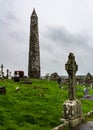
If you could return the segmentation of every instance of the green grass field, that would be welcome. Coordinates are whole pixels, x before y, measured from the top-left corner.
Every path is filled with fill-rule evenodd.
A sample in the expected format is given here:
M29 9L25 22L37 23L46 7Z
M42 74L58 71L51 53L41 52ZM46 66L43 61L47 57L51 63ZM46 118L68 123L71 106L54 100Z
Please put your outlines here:
M22 84L21 82L17 83L16 83L12 80L8 80L0 81L0 86L5 86L7 91L5 95L0 95L0 130L50 130L54 127L60 124L60 121L59 121L62 116L62 114L63 102L68 99L68 87L66 86L62 89L59 88L57 82L51 81L41 80L37 80L33 79L32 82L33 82L32 85L28 84ZM81 86L77 86L76 88L77 92L76 94L78 99L81 100L82 104L83 113L87 113L87 112L92 110L93 108L93 101L83 100L82 101L83 93L83 87ZM20 91L16 92L15 89L16 87L20 87ZM91 88L90 90L90 94L93 94L93 90Z

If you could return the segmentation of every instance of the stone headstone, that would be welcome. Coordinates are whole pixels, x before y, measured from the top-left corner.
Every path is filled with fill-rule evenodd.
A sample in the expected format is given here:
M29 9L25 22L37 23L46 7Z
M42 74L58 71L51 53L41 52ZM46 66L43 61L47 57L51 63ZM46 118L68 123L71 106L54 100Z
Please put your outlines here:
M75 90L76 83L76 79L75 75L77 70L78 70L78 65L76 64L75 57L73 53L70 53L68 57L68 60L66 64L65 65L65 69L67 70L68 76L68 96L69 100L68 100L63 104L63 108L64 118L69 121L69 125L72 127L74 127L81 122L82 118L82 110L81 103L80 101L76 99L76 88Z
M0 94L6 94L6 88L2 86L0 86Z
M23 78L24 76L24 71L20 70L16 70L15 72L14 70L14 75L17 75L18 74L20 78Z
M88 94L88 88L86 88L88 87L84 88L84 96L87 96Z
M4 68L3 64L2 63L1 66L1 77L4 77L3 67Z
M52 73L50 77L50 80L57 81L58 78L58 74L55 72L56 73Z
M16 75L15 73L14 80L14 82L19 82L20 80L19 72L18 71Z
M57 82L58 80L59 88L62 88L62 78L60 77L58 77Z
M69 92L68 97L69 95L69 100L74 100L75 98L76 92L75 88L76 84L76 79L75 75L77 70L78 70L78 66L75 61L75 55L74 57L73 53L70 53L68 57L68 60L66 65L65 66L66 71L67 69L68 77L68 84Z
M89 73L88 72L85 78L85 86L87 87L91 87L91 86L93 83L93 78L91 74Z
M9 74L8 79L12 79L11 72L10 70Z
M9 74L9 70L7 68L7 73L6 78L8 79Z
M50 80L50 74L48 73L46 73L44 77L44 79L49 80Z

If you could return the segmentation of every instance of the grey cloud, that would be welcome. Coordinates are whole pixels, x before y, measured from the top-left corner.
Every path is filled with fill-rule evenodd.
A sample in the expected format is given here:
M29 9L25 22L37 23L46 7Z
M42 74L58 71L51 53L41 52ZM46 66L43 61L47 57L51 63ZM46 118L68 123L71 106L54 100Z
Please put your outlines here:
M9 15L7 14L1 18L0 19L0 26L3 28L8 27L6 28L12 27L10 26L16 24L16 25L21 23L19 19L14 15L12 15L12 13Z
M74 3L72 2L69 3L67 8L67 4L66 2L64 7L64 1L62 5L60 0L60 2L56 1L56 2L65 8L60 8L60 12L53 7L51 12L51 5L47 13L46 6L47 5L42 6L42 2L41 2L37 5L36 6L37 14L40 21L41 27L39 32L40 36L40 44L41 64L42 74L47 73L57 72L62 75L62 74L66 74L65 68L65 64L67 61L68 56L69 52L73 52L75 54L77 65L78 63L79 69L78 71L80 75L85 73L85 74L89 71L93 72L93 60L92 62L93 49L89 46L90 41L90 37L86 34L78 31L80 29L84 29L88 28L88 30L92 29L92 21L93 15L88 10L84 11L82 15L77 17L78 12L73 15L73 11L70 10L69 5L70 4ZM27 73L28 62L27 64L28 58L29 36L29 28L30 26L28 25L29 21L29 17L31 14L33 4L32 0L28 0L28 2L25 1L27 0L14 1L16 0L0 0L0 37L1 35L0 42L0 52L1 58L0 63L2 63L6 66L10 68L23 68ZM78 10L79 6L75 8L76 10L77 11L81 13L82 9ZM86 17L84 20L85 15L89 16L87 18L88 22L86 22ZM86 13L87 12L92 15L88 15ZM62 17L60 18L60 13L62 14ZM91 37L91 47L92 45L92 39ZM55 26L52 25L59 25L59 27ZM73 32L75 33L71 33L71 29ZM43 29L44 32L42 32L42 27ZM53 18L49 16L54 16ZM59 17L60 19L60 21L58 21ZM62 24L66 26L61 26ZM46 12L46 16L44 16L45 14ZM74 18L73 20L73 16L75 16ZM80 16L84 16L83 18ZM75 23L75 25L71 24ZM47 25L47 29L46 31L46 27ZM72 29L69 27L73 27ZM75 4L76 6L76 1ZM50 5L53 3L49 4ZM43 9L43 14L42 12ZM84 27L83 25L84 22ZM70 30L67 29L69 28Z
M48 27L46 36L50 38L52 39L50 40L53 40L55 42L61 42L59 41L63 42L62 41L66 43L69 42L69 43L72 42L72 37L70 33L68 33L66 29L62 27L62 28L57 27L59 28L53 27L48 28L50 27Z
M9 36L16 42L19 44L20 43L21 43L25 42L26 38L25 40L26 34L26 32L23 32L18 30L14 32L9 32Z
M7 20L4 20L0 18L0 26L2 27L6 27L4 26L8 25L6 21Z
M8 11L6 15L5 16L5 20L8 21L6 20L14 22L19 22L20 21L17 17L13 12L14 11Z
M76 61L79 67L78 74L85 74L89 71L91 70L93 63L91 60L92 59L93 51L93 50L88 44L90 40L88 36L88 35L80 33L75 33L73 34L69 31L63 27L50 27L45 32L42 38L43 39L42 41L43 43L41 44L42 58L44 63L41 65L48 64L49 67L46 68L45 66L42 68L47 69L47 72L55 72L55 71L62 75L62 74L66 74L65 67L65 63L66 63L68 58L68 54L71 52L74 53L75 57L76 57ZM42 50L43 48L43 52ZM45 60L44 58L45 56ZM49 69L50 68L52 69Z
M47 32L46 30L45 36L56 44L64 44L65 46L69 46L75 44L76 45L80 45L87 46L87 44L85 43L87 43L89 39L87 38L89 37L83 34L74 34L76 33L73 34L64 27L47 27Z
M20 22L19 18L18 18L16 13L14 9L14 5L12 0L7 0L7 3L6 0L1 0L0 3L0 11L1 9L0 14L0 23L1 25L12 26L10 25L14 23L18 24Z

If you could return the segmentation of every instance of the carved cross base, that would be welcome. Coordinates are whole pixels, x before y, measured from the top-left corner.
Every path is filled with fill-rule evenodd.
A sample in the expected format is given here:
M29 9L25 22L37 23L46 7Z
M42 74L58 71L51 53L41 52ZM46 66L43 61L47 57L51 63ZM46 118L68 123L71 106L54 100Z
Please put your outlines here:
M82 111L81 102L78 100L73 100L71 101L69 100L67 101L63 104L63 106L64 118L68 120L71 120L76 119L82 116Z

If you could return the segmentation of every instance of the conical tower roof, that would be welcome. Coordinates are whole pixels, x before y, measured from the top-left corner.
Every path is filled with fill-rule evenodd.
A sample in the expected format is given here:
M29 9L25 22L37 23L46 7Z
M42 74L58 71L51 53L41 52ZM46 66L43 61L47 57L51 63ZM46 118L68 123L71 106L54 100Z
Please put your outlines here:
M31 13L31 18L32 16L36 16L37 18L37 15L34 7L32 14Z

